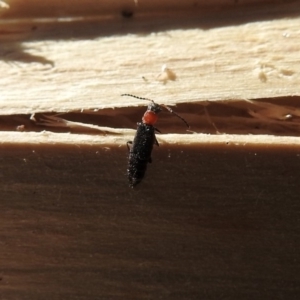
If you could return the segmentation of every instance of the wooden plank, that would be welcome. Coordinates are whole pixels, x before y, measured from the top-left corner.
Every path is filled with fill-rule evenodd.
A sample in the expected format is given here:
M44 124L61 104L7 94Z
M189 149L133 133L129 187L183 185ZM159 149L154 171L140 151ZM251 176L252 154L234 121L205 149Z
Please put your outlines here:
M149 167L145 180L134 191L127 186L126 169L126 146L108 149L96 144L81 146L73 144L66 146L29 144L1 145L0 222L0 251L1 271L0 292L3 299L145 299L220 299L220 292L224 298L237 299L298 299L300 294L299 269L299 183L299 147L272 147L272 159L270 159L270 148L262 146L245 146L223 143L218 146L204 143L194 147L186 146L166 145L154 150L153 163Z
M29 21L24 23L2 25L2 51L1 73L6 75L1 78L1 114L29 114L35 112L66 111L112 107L122 107L138 105L139 100L120 98L121 93L131 93L152 98L165 104L252 98L251 99L298 95L299 69L299 46L298 39L300 24L299 17L294 17L298 3L293 2L286 4L276 5L272 10L273 14L267 14L269 7L255 7L213 12L202 14L186 12L175 18L171 16L156 17L138 16L130 21L121 19L65 22L61 23ZM165 63L177 76L177 80L158 81L162 67Z

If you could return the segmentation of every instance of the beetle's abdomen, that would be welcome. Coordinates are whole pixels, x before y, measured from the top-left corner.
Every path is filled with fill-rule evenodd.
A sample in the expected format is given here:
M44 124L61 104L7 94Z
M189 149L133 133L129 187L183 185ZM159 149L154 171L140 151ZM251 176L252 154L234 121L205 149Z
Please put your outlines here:
M147 168L147 164L151 161L151 155L155 138L155 132L154 126L141 123L138 123L137 131L133 141L132 146L129 152L129 159L127 172L129 181L129 185L132 187L136 186L143 178L145 174Z

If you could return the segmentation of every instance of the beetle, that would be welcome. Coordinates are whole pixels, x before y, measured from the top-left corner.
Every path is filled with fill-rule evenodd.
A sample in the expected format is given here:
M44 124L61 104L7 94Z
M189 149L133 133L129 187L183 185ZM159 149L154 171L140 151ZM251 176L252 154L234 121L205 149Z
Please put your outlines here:
M142 122L137 123L137 130L133 141L127 142L127 147L129 152L127 173L130 187L133 188L143 180L147 167L148 163L152 162L151 154L153 149L153 144L159 146L158 142L155 135L155 131L160 132L154 125L158 119L158 114L164 108L176 116L184 122L189 129L190 125L180 116L176 113L169 107L165 105L156 103L151 99L140 97L134 95L128 94L123 94L120 96L127 96L136 98L142 100L150 101L146 111L143 116ZM128 146L131 144L131 147Z

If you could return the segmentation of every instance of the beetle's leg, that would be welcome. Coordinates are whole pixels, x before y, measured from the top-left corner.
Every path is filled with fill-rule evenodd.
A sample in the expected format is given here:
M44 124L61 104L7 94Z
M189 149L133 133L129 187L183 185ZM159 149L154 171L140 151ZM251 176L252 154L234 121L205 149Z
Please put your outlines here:
M157 140L155 134L154 137L154 144L158 146L159 146L159 144Z
M154 136L154 144L158 146L159 146L159 144L156 138L155 133ZM162 132L156 128L154 128L155 130L156 131L160 133Z
M128 141L127 144L127 148L129 152L130 150L129 144L133 145L132 144L132 141Z

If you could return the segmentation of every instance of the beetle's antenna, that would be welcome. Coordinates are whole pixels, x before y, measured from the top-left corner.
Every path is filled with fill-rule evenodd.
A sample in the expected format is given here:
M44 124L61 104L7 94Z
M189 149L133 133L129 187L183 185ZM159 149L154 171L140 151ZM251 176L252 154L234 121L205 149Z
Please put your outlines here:
M130 94L121 94L121 96L128 96L136 98L142 100L150 101L154 103L154 100L147 98L145 98L137 96Z
M186 122L187 121L175 112L169 107L163 104L160 104L161 107L163 107L168 110L168 111L176 116L184 122L189 129L190 127L190 125Z
M190 128L190 126L186 121L186 120L173 111L171 108L163 104L159 104L160 107L163 107L171 113L178 117L180 119L185 123L188 128ZM147 98L145 98L137 96L130 94L121 94L121 96L128 96L136 98L142 100L150 101L155 104L154 100Z

